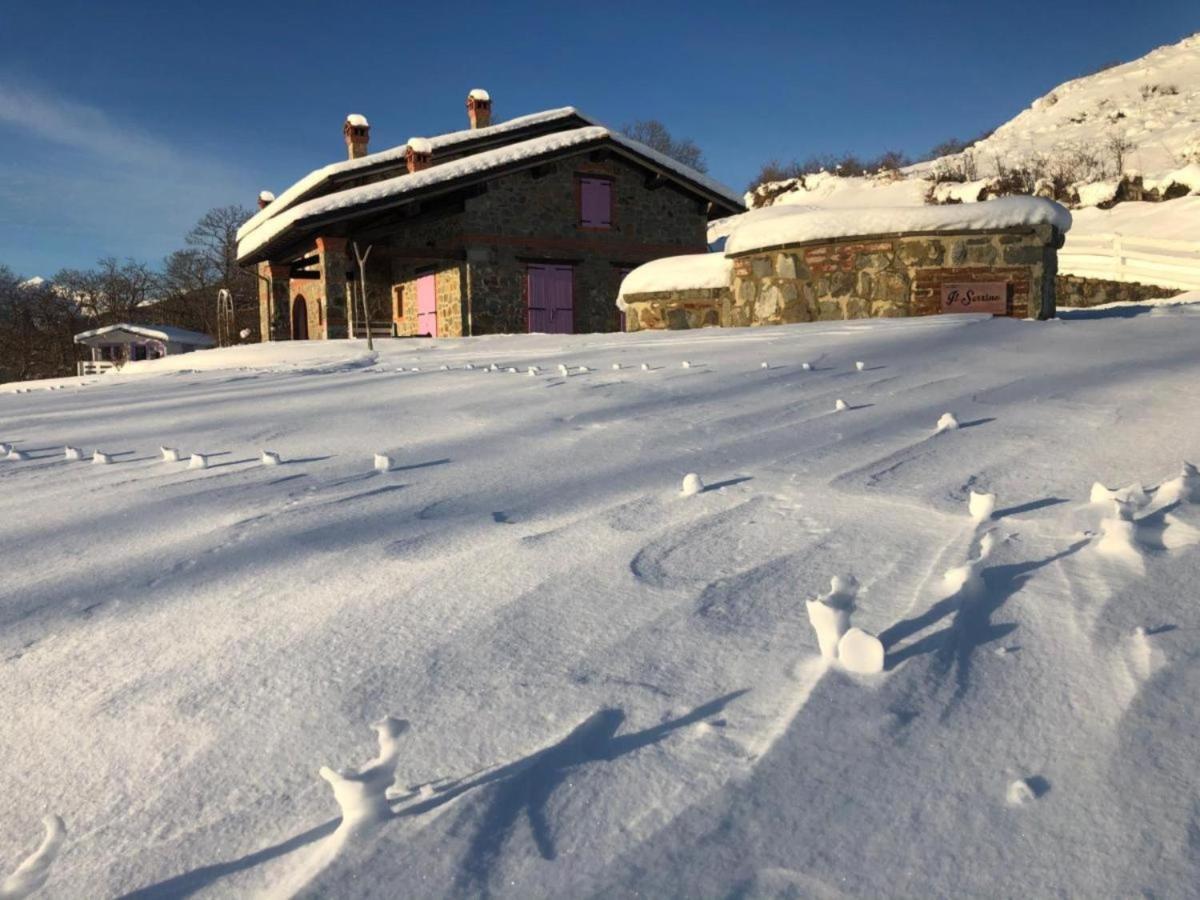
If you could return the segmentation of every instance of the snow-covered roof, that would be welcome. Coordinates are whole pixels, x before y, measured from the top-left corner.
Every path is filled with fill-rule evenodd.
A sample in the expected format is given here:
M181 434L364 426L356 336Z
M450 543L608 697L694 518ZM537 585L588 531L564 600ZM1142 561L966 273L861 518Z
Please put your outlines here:
M711 289L728 287L731 281L732 261L720 253L704 253L663 258L646 263L631 271L622 281L618 295L617 306L624 311L626 296L666 291L697 289Z
M360 114L352 113L347 116L346 123L354 127L369 127L369 123L366 117Z
M125 323L111 325L79 333L74 336L75 343L86 343L94 339L117 333L124 333L148 339L172 343L179 343L200 346L212 346L216 343L209 335L171 326L159 325L142 325Z
M468 95L469 98L481 101L490 101L490 95L486 90L477 88L471 90Z
M260 210L238 228L237 235L239 241L267 221L280 214L329 180L358 170L389 163L403 164L408 146L406 144L353 159L329 164L308 174L287 189L267 208ZM492 137L525 128L574 117L593 124L592 120L568 106L519 117L483 128L461 130L436 136L429 140L434 150L447 149L464 142Z
M554 133L474 154L425 169L315 198L283 211L238 241L238 259L248 257L296 223L323 215L405 195L438 184L481 173L548 154L607 139L725 200L735 207L740 206L740 197L729 188L701 173L622 134L600 126L590 126ZM436 148L437 138L431 141Z
M752 211L741 217L726 242L726 253L733 255L773 247L835 238L932 232L976 231L1049 224L1065 232L1071 227L1071 214L1062 206L1045 198L1022 197L1006 197L977 203L932 206L861 208L823 208L792 205L774 206Z

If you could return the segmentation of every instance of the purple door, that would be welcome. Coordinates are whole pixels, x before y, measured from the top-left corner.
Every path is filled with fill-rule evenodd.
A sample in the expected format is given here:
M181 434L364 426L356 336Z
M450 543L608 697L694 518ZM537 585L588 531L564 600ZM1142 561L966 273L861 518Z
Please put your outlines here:
M417 334L437 337L436 288L436 275L431 273L419 277L417 284L417 305L418 309L417 322Z
M527 272L528 328L530 332L574 334L573 307L573 270L571 266L561 265L529 265Z

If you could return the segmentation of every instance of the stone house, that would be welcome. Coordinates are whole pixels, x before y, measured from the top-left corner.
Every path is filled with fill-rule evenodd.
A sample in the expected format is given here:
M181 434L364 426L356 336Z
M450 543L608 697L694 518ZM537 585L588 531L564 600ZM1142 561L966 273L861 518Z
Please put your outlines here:
M882 209L815 209L807 207L770 207L748 213L734 226L722 253L653 261L631 273L621 286L619 300L630 330L761 325L874 317L917 316L965 312L1043 319L1056 315L1057 252L1071 223L1070 212L1052 201L1040 198L1012 197L972 204Z
M368 154L369 124L363 116L348 116L343 128L349 159L314 171L277 197L263 192L259 212L238 230L239 264L255 266L260 279L261 330L265 340L338 338L367 333L439 337L534 331L564 333L620 330L623 322L614 302L623 275L651 259L705 250L707 221L744 210L738 195L715 181L567 107L491 124L491 97L476 89L467 98L469 129L430 138L410 138L404 146Z

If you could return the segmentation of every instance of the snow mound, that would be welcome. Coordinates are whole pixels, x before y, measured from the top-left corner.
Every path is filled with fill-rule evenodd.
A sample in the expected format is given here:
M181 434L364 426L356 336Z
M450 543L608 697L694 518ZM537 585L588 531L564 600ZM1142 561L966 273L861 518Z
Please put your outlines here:
M994 494L988 493L979 493L972 490L969 495L968 506L969 513L973 521L977 523L985 522L991 518L995 510L996 498Z
M857 581L851 576L834 576L831 580L831 586L829 592L805 603L810 622L816 634L821 655L828 659L837 659L839 643L850 627L850 621L858 588Z
M1124 504L1128 504L1135 508L1142 508L1150 502L1149 496L1140 482L1136 482L1123 488L1115 489L1110 489L1099 482L1094 482L1090 492L1090 502L1094 504L1103 504L1115 501Z
M96 465L107 465L112 463L112 456L99 450L93 452L92 463Z
M1006 793L1006 802L1011 806L1022 806L1037 800L1038 793L1029 779L1016 779L1009 784Z
M1179 476L1161 484L1155 493L1155 501L1162 505L1168 505L1180 502L1193 503L1200 503L1200 473L1192 463L1184 462Z
M354 830L366 825L382 822L392 815L386 794L393 783L400 754L400 738L409 728L409 722L388 716L373 724L378 737L379 752L376 757L357 769L335 770L323 766L318 773L332 786L335 800L343 814L339 829Z
M189 464L189 469L204 469L208 468L208 459L207 455L199 453L194 453L190 455Z
M66 835L66 829L61 817L52 814L43 820L45 834L38 848L17 867L0 885L0 900L18 900L31 896L43 886L48 878L52 866L59 853Z
M181 456L179 449L162 446L160 449L162 461L167 462L180 462Z
M884 647L878 637L856 627L850 627L842 636L837 645L837 657L844 669L859 674L876 674L883 671L885 655Z
M1143 553L1137 542L1137 527L1133 517L1133 503L1115 498L1111 503L1112 507L1111 514L1100 522L1101 536L1096 545L1097 552L1140 569L1143 565Z
M955 416L949 412L945 412L938 420L936 426L936 432L939 433L958 429L960 424Z
M280 465L282 461L280 455L276 452L266 450L261 451L261 464L265 466L276 466Z
M700 476L695 473L688 473L683 479L680 493L683 496L693 496L700 493L704 490L704 484Z
M389 472L393 466L393 460L389 455L380 453L374 453L373 465L375 470L381 472Z
M66 446L64 449L64 458L69 461L78 461L82 459L83 455L81 448L70 446Z
M839 412L847 410L849 408L847 403L843 399L839 398L835 402L834 409Z

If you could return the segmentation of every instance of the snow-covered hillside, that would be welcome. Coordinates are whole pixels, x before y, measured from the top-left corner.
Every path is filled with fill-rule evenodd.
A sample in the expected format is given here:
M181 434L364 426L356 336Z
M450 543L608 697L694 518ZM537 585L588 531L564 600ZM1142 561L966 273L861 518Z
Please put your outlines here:
M1200 491L1181 465L1199 455L1200 305L1093 310L1045 323L965 316L811 324L754 330L427 341L296 343L207 351L132 366L122 375L0 388L0 437L14 452L0 463L0 748L0 891L49 897L314 896L1191 896L1199 883L1200 694ZM835 660L822 658L805 603L819 596L886 647L885 671L869 676L871 639L851 631ZM690 472L708 486L688 497L679 488Z
M1141 187L1160 196L1200 192L1200 33L1136 59L1063 84L1033 102L1029 108L963 152L915 164L902 170L840 177L824 172L789 181L767 184L746 195L747 206L792 203L847 207L911 205L927 202L969 202L1014 192L1035 191L1078 207L1108 206L1117 198L1122 177L1139 178Z

